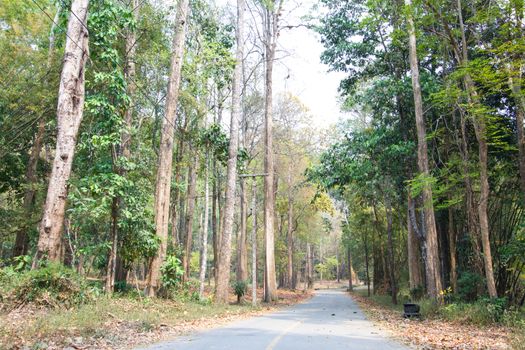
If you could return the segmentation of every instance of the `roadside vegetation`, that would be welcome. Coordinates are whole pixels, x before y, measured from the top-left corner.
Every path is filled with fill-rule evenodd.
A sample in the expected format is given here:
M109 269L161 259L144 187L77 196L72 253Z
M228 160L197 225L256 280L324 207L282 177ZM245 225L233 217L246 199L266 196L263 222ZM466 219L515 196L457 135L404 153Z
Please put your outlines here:
M389 331L392 336L402 342L418 348L433 349L524 349L525 333L525 315L524 310L505 310L504 306L495 304L490 298L470 303L458 301L449 301L445 306L437 307L434 300L424 299L417 301L421 308L421 317L408 319L403 317L403 305L399 304L395 305L391 303L391 298L387 295L372 295L368 298L366 289L359 288L350 294L356 300L367 316L379 326Z
M16 271L11 267L0 269L0 349L15 349L27 347L33 349L60 349L71 347L106 349L128 349L133 346L150 343L197 331L204 328L215 327L238 318L256 315L299 302L310 295L302 291L279 291L279 301L254 305L249 301L233 298L227 303L213 303L212 288L207 287L203 298L199 298L199 282L194 280L183 283L179 280L170 285L166 284L165 294L170 297L150 299L145 296L142 289L130 288L109 296L103 293L103 281L86 279L69 268L58 265L51 264L36 270L28 270ZM258 298L262 298L262 290L258 290Z

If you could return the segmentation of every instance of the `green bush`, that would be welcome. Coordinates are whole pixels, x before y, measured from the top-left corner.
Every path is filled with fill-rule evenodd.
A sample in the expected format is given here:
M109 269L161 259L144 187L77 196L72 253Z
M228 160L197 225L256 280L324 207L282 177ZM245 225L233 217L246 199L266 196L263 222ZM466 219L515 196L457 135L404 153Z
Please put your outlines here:
M168 255L164 263L161 267L161 279L163 288L167 290L172 290L176 289L179 285L184 272L180 259L173 255Z
M470 272L462 272L459 277L457 281L458 290L457 293L459 298L464 301L471 302L477 300L480 295L480 291L484 291L484 278L478 274Z
M237 297L237 302L240 303L241 299L246 293L247 289L247 285L246 281L236 281L233 286L234 292Z
M497 323L502 323L506 316L509 320L513 313L509 310L507 310L507 302L506 298L496 298L492 299L488 298L482 298L475 302L471 303L458 302L449 304L439 309L439 314L446 319L459 321L465 323L479 325L489 325Z
M47 265L35 270L13 274L14 269L10 271L9 268L4 268L0 274L0 281L3 281L8 276L12 280L8 291L6 289L3 300L8 309L18 308L30 304L41 307L58 308L69 308L92 300L95 295L94 291L89 286L86 280L73 270L60 264L52 263L47 264Z

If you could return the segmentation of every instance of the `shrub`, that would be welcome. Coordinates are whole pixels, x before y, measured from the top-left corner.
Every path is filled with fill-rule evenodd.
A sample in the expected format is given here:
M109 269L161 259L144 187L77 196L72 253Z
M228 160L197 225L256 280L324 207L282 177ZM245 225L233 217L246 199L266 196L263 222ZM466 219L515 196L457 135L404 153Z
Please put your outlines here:
M75 271L60 264L51 263L38 269L12 275L15 281L4 297L8 309L18 308L28 304L44 307L55 308L61 307L68 308L90 301L94 298L94 292L90 288L86 280L79 275ZM13 274L4 268L2 274Z
M510 317L510 311L506 310L507 302L506 298L496 298L492 299L488 298L483 298L473 303L468 303L460 302L452 303L443 307L439 311L440 315L449 320L455 320L464 323L480 325L488 325L496 323L502 323L505 316Z
M180 259L173 255L168 255L165 262L161 267L161 279L163 287L168 290L172 290L176 288L180 284L184 271Z
M245 294L247 290L247 285L246 281L236 281L233 286L235 295L237 296L237 303L240 303L241 299Z
M460 299L464 301L471 302L475 301L479 297L480 293L484 288L484 278L476 273L468 272L464 272L460 274L457 283L458 287L458 295Z

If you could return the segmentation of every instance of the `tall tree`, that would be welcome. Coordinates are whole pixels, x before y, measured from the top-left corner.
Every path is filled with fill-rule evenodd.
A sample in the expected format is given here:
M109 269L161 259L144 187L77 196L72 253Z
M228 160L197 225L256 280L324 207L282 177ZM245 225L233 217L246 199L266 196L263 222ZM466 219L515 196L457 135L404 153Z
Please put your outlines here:
M61 235L63 227L68 189L68 181L70 177L78 131L83 116L85 93L85 66L88 55L88 40L87 19L89 0L73 0L69 17L63 67L61 75L57 110L58 130L55 154L44 207L42 220L40 224L37 251L33 264L33 268L38 268L40 260L45 258L57 262L60 258Z
M202 299L204 295L204 287L207 265L208 238L209 216L209 165L208 152L205 158L204 181L205 190L204 191L204 221L202 227L202 236L200 250L200 261L199 284L199 298Z
M174 136L180 82L186 30L186 24L189 8L189 0L179 0L177 7L177 17L175 27L175 33L172 44L173 48L169 81L166 102L165 115L162 120L161 139L159 150L158 164L155 195L155 225L156 233L161 242L155 257L151 261L147 278L148 292L148 296L155 296L160 280L160 268L165 258L167 248L171 184L172 172Z
M432 189L428 179L431 175L429 169L426 127L423 109L422 93L421 89L419 73L419 65L417 55L417 48L415 27L412 12L412 4L411 0L405 0L405 3L409 9L407 17L409 40L409 58L412 78L418 145L418 167L420 172L424 178L424 183L422 191L423 208L425 220L425 234L424 241L426 253L427 289L427 293L434 298L439 298L442 289L439 257L437 232L435 218Z
M117 152L113 152L116 171L120 176L125 176L127 172L126 162L130 161L131 157L131 134L133 126L133 115L134 111L133 100L136 90L136 63L135 65L137 40L135 28L127 28L125 39L125 70L124 72L127 85L127 92L130 102L124 112L123 123L121 132L120 143ZM122 200L121 196L114 196L112 203L112 243L108 261L105 287L106 293L112 293L118 272L120 272L119 280L125 282L126 274L122 261L119 256L118 251L119 240L118 223L122 204ZM140 8L138 0L132 0L130 5L134 20L134 22L137 22Z
M219 258L217 266L217 281L215 298L217 302L224 303L228 301L228 297L231 257L231 242L233 227L234 211L237 174L237 158L239 142L239 124L241 117L241 94L242 74L243 70L242 66L244 57L243 49L244 39L244 22L245 0L237 0L236 56L236 63L233 76L232 97L232 109L230 127L230 141L228 155L226 189L223 219L223 226L220 243Z
M283 0L271 0L263 4L263 37L265 52L265 103L264 118L265 122L264 135L264 148L265 152L264 159L264 168L265 172L264 185L264 221L265 243L265 276L264 301L269 302L277 299L276 289L277 289L275 262L275 240L274 229L275 211L275 197L273 139L273 66L275 58L277 39L279 35L279 21L281 14L283 4Z

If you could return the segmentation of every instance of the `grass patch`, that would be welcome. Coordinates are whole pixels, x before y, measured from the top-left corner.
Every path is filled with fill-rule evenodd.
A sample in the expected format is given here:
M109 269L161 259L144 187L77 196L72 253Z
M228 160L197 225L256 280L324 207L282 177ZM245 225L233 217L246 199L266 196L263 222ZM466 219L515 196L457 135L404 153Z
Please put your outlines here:
M367 296L367 290L365 289L354 289L353 293L354 293L362 297L368 298L370 300L381 306L392 310L399 311L403 312L403 307L402 303L398 303L397 305L392 304L392 301L391 296L387 295L373 294L371 293L370 297Z
M230 316L256 311L259 309L247 304L243 305L215 304L204 305L198 302L190 301L181 302L163 299L136 299L121 296L112 298L102 297L91 303L82 305L68 310L61 309L39 310L30 317L15 323L9 322L10 314L0 314L0 348L8 348L16 346L28 339L37 339L41 340L52 339L60 346L68 346L73 337L93 338L98 339L102 338L110 342L121 343L129 334L146 333L162 327L172 328L179 327L184 324L192 324L198 320L218 320ZM34 346L37 342L30 342L25 345Z

